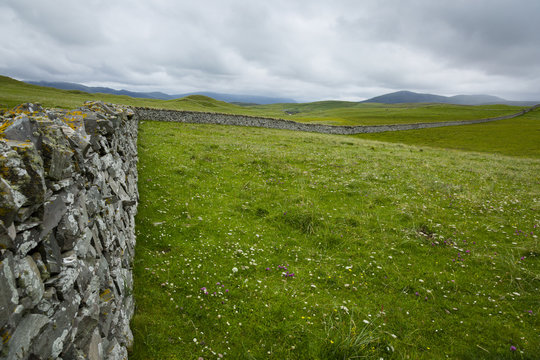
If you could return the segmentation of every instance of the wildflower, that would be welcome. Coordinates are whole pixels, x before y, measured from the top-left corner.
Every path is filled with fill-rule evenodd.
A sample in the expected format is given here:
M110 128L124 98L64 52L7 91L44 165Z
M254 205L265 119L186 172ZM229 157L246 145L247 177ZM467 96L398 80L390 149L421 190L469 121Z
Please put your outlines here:
M510 348L511 351L515 351L518 349L516 347L512 345Z
M233 267L232 270L233 274L234 273L238 272L238 268L237 267Z

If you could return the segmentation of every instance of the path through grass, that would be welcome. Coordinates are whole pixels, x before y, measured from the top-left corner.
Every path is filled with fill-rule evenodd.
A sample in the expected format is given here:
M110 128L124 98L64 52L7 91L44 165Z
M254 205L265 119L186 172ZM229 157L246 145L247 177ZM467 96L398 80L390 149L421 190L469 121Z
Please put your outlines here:
M494 155L414 148L347 137L242 127L145 122L140 125L139 150L139 188L141 199L137 221L138 244L134 268L137 310L132 322L136 342L130 359L345 359L358 357L427 359L440 358L535 358L540 347L539 293L540 281L540 247L538 236L540 221L540 161Z

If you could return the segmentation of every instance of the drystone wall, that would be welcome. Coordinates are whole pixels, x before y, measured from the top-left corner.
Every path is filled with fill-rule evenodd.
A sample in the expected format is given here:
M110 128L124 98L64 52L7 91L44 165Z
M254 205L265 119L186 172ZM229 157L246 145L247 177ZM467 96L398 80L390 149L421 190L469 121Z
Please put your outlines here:
M0 115L0 359L125 359L133 340L129 325L134 310L131 270L135 243L134 218L138 201L137 184L137 118L131 109L93 101L74 111L43 109L40 105L24 104Z
M290 130L333 134L348 135L364 133L371 133L417 129L472 124L513 118L524 114L540 106L537 105L531 108L521 111L515 114L485 119L426 123L404 124L365 126L334 126L321 124L303 123L280 119L213 113L170 110L139 107L132 108L138 115L140 119L158 121L191 123L247 126Z

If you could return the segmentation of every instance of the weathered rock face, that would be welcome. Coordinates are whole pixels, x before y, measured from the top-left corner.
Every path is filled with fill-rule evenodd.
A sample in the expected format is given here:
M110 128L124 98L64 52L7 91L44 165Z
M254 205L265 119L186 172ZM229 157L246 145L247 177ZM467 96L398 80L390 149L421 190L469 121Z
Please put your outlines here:
M77 111L46 109L34 104L24 104L0 115L0 359L118 359L127 358L127 351L133 340L129 325L133 310L131 266L135 247L134 218L138 201L137 186L137 116L128 108L90 101Z

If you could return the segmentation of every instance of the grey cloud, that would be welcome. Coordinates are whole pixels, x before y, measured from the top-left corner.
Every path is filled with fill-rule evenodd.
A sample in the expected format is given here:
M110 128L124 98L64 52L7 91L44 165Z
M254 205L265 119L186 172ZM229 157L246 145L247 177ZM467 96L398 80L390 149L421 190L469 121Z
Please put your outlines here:
M131 0L103 1L60 0L53 3L27 0L5 0L0 6L0 30L7 38L0 51L0 73L24 79L75 81L95 85L104 84L136 90L158 90L175 93L198 90L279 95L305 100L328 98L360 99L389 91L406 89L447 94L480 92L509 97L540 98L536 84L540 79L540 23L535 18L540 12L540 2L533 0L457 0L450 2L420 0L402 1L394 0L288 1L256 2L244 0L219 1L215 0L186 1L161 0L152 2Z
M42 36L48 36L51 40L62 44L82 46L95 44L106 41L106 37L100 26L100 8L106 8L106 2L92 1L86 2L86 6L80 7L81 3L76 1L62 0L57 0L53 3L44 1L18 0L5 0L4 7L8 7L16 14L12 20L19 22L20 26L32 28Z

